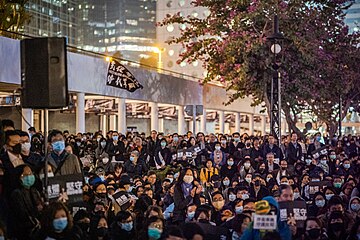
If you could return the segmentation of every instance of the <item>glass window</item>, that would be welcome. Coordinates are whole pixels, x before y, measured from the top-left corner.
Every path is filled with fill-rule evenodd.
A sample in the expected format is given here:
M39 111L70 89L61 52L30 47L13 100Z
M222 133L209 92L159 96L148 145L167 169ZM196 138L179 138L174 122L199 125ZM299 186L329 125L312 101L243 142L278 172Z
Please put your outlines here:
M174 54L174 49L173 51L172 49L168 51L168 55L171 56L175 55Z

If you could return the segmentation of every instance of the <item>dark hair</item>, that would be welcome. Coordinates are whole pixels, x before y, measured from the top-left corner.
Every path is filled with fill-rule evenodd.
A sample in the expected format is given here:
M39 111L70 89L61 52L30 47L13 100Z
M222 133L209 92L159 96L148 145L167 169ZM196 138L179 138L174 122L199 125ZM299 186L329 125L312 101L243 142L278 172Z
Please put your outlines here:
M304 223L304 230L306 230L306 226L308 221L315 221L319 226L321 230L323 226L322 227L322 222L316 217L307 217L307 218Z
M343 205L343 201L341 197L339 196L333 195L335 196L332 196L328 202L328 207L330 208L332 206L340 204Z
M280 196L282 193L282 191L287 190L292 190L292 187L289 185L284 184L280 184L279 188Z
M187 171L190 170L192 172L193 176L195 176L194 171L194 170L188 167L184 169L180 172L177 183L176 182L176 187L182 188L181 187L182 182L183 184L183 179Z
M90 218L90 214L85 210L83 209L79 209L81 210L78 210L74 216L73 220L75 221L73 222L77 222L85 218Z
M261 239L264 240L281 240L281 237L279 232L267 232L263 238Z
M129 218L130 217L132 217L131 213L127 211L121 211L117 213L114 220L118 222L124 221L125 220Z
M20 136L20 135L19 131L15 130L9 130L5 132L5 142L8 143L8 140L9 142L11 136Z
M27 132L23 131L19 131L20 138L21 137L25 137L25 136L29 137L29 134Z
M182 225L182 229L184 234L185 239L194 239L192 238L196 235L201 235L204 239L205 235L205 234L202 228L196 223L192 222L189 222Z
M7 127L11 127L15 128L14 122L12 120L8 119L3 119L1 122L1 124L3 128Z
M51 131L50 132L48 136L48 142L51 143L52 143L52 138L55 137L55 136L61 134L59 135L63 136L63 133L60 131L55 129Z
M45 232L48 234L55 231L55 230L53 226L53 221L57 212L61 210L64 210L66 214L68 222L68 224L65 230L66 231L68 231L72 229L73 225L73 219L70 213L65 205L61 202L52 202L44 211L41 225Z
M241 228L243 223L246 218L249 218L251 222L251 217L247 215L243 214L237 214L233 219L232 226L233 230L237 232L240 232Z

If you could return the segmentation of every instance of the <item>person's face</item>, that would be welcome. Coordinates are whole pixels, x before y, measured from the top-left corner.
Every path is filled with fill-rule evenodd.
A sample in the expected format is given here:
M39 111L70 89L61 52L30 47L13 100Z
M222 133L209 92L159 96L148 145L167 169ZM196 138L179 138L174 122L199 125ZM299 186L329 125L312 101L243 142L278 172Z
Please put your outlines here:
M152 131L151 134L151 138L156 139L157 135L158 134L154 131Z
M67 215L64 209L62 209L58 210L55 214L54 219L65 218L67 218Z
M241 232L243 233L247 228L251 221L250 218L245 218L243 221L242 225L241 226Z
M107 222L105 218L101 218L98 224L97 228L108 228L108 226Z
M343 212L343 210L344 210L342 205L341 204L338 204L330 206L329 211L331 212L338 211Z
M137 147L141 147L142 145L142 140L139 138L138 137L135 141L135 143Z
M190 141L191 145L195 145L196 142L194 138L193 137Z
M160 230L163 230L164 227L162 221L158 220L158 221L150 223L149 228L156 228Z
M255 146L259 146L259 140L255 139L257 140L254 140L253 145Z
M151 190L149 190L144 193L147 195L152 199L153 197L153 191Z
M207 161L206 163L206 167L210 169L212 166L212 162L211 161Z
M280 164L283 169L287 169L287 165L288 166L286 161L281 161L281 164Z
M351 185L347 185L345 189L344 188L344 193L349 196L351 193L353 189L352 189Z
M12 150L12 146L13 147L18 144L20 143L20 136L18 135L14 135L10 136L8 141L7 144L10 148L11 146L11 151Z
M308 231L312 229L320 229L320 227L317 223L317 222L313 220L309 220L308 222L307 220L306 227L306 231Z
M187 176L193 176L193 172L189 169L188 169L185 174Z
M215 135L210 135L209 138L210 142L215 142L216 139Z
M197 205L192 205L187 208L187 213L191 212L195 212L197 207L195 206Z
M268 155L267 156L267 161L272 164L274 161L274 155L270 154Z
M30 143L30 140L28 136L24 136L20 137L20 142L21 144L26 143Z
M205 213L203 212L202 212L199 214L198 221L201 220L209 220Z
M296 142L297 140L297 134L293 133L291 136L291 140L292 142Z
M30 167L26 166L25 168L24 166L23 172L21 176L21 179L26 176L28 176L33 175L32 171Z
M281 195L280 193L279 201L292 201L294 200L293 191L292 189L286 188L287 189L282 190Z
M280 180L280 184L287 184L285 185L289 184L289 182L287 178L285 177L284 177Z
M254 213L255 209L255 203L253 202L249 202L245 204L244 207L244 211L253 211Z
M148 177L148 182L153 185L154 183L155 185L156 179L156 175L154 174L149 176Z
M203 134L199 134L198 137L198 141L199 141L203 142L204 140L204 135Z
M275 142L275 138L273 136L269 136L268 140L269 142L269 144L274 144Z
M236 197L242 199L242 195L244 194L248 194L248 191L246 190L241 190L236 193Z
M145 190L141 187L139 187L137 193L137 195L138 197L142 195L144 191Z
M106 193L107 191L106 186L104 184L100 184L96 189L96 193Z
M51 141L52 143L60 141L64 141L64 137L60 134L55 135L54 137L52 137Z

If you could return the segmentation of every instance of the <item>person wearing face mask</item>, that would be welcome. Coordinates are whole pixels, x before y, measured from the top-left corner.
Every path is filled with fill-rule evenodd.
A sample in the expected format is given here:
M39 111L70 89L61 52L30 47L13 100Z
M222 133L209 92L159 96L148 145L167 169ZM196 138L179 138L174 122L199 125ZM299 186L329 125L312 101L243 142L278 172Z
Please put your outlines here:
M305 232L302 237L301 240L307 240L305 239L314 240L326 240L328 239L326 235L326 233L322 232L325 230L323 230L321 222L315 217L308 217L305 221L304 226Z
M81 238L79 239L88 239L90 238L89 234L90 228L90 215L86 210L82 209L81 209L75 213L73 220L74 222L74 227L79 227L77 228L81 229Z
M210 155L210 157L213 161L215 166L220 168L220 166L222 166L226 164L226 157L225 153L221 150L221 146L219 142L215 142L215 149Z
M63 240L80 240L81 230L73 225L73 220L72 216L65 205L60 202L52 202L44 211L43 216L41 220L41 230L39 236L35 239L42 240L48 239Z
M107 219L103 216L97 216L97 218L93 218L90 224L90 240L108 240L110 239L109 234Z
M79 161L76 155L68 153L65 151L65 143L64 138L61 131L56 130L52 130L48 137L48 141L50 144L52 151L47 155L48 163L51 167L51 169L55 176L59 176L82 173Z
M255 198L257 202L258 201L265 197L270 195L270 194L267 188L263 185L264 183L264 181L259 174L255 174L255 176L250 186L249 193L250 197Z
M324 146L325 146L321 141L321 133L319 132L314 135L314 142L309 145L308 147L307 154L310 155L316 150Z
M172 159L172 155L170 150L167 146L167 142L165 138L163 138L158 142L160 142L158 147L156 148L154 162L156 169L161 169L165 168L166 165L169 165Z
M192 203L187 206L186 217L185 222L192 222L194 219L195 214L197 207L195 204Z
M124 167L124 172L125 172L131 177L138 176L142 176L147 173L148 169L143 159L139 158L139 152L135 150L133 151L132 151L128 161L125 162Z
M11 194L9 204L11 213L10 218L11 219L10 224L8 227L9 231L9 235L14 237L19 240L34 239L34 238L40 229L40 224L39 219L41 211L44 206L44 204L41 198L40 194L34 186L35 181L35 177L29 165L20 165L14 169L17 173L17 182L18 186Z
M330 214L328 222L327 232L329 239L336 240L340 240L345 239L348 237L348 233L349 233L346 229L345 221L343 213L339 211L335 211Z
M126 151L124 141L123 143L122 138L118 132L114 131L113 130L111 137L112 138L108 140L106 148L106 152L108 153L110 160L111 161L115 160L116 161L124 162L125 161L124 154Z
M215 223L218 227L223 222L222 219L221 211L223 208L225 204L225 201L221 193L222 192L217 191L215 192L213 192L211 196L212 200L212 205L214 209L213 210L211 216L211 221Z
M242 142L241 141L240 134L237 132L236 132L232 134L233 142L232 140L229 144L229 150L231 155L233 155L236 151L238 152L245 147L245 144Z
M134 220L130 212L126 211L121 211L119 212L118 212L110 228L110 238L108 239L115 240L122 239L126 239L130 240L131 239L135 239L136 235L136 231L134 227Z
M29 134L23 131L20 131L19 133L20 137L21 149L21 156L24 162L24 163L29 164L36 174L40 171L42 165L42 161L43 159L41 155L31 151L31 146Z
M109 154L106 152L107 142L105 138L100 138L98 144L98 145L95 151L95 157L97 161L97 164L101 164L105 165L109 162L111 162L111 160Z
M355 196L350 199L348 207L348 211L354 215L354 217L358 219L360 215L360 198Z
M238 166L239 170L239 174L242 179L245 179L246 175L249 174L253 174L255 173L255 169L252 166L252 164L249 156L246 156L243 162L243 163Z
M313 216L315 217L326 213L327 209L326 206L326 200L325 195L321 192L316 192L314 195L312 203L308 208L308 216Z
M229 156L227 160L225 165L221 166L220 173L220 174L223 178L227 177L231 180L236 173L237 171L237 169L235 165L234 158L231 156Z
M189 204L192 203L199 205L200 201L199 197L202 192L202 188L200 184L194 179L194 173L191 168L187 168L182 170L179 176L178 180L175 185L174 192L174 204L173 221L174 223L179 222L184 222L186 217L186 209Z

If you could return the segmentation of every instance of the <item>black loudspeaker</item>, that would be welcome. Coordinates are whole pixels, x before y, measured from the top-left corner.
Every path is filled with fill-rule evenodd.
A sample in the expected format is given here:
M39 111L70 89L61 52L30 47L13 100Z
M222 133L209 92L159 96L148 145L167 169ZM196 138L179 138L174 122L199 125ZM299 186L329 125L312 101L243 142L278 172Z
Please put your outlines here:
M66 38L36 38L34 39L25 39L21 41L21 84L22 88L21 101L22 108L49 109L62 108L68 106L68 100L67 67L67 63Z

